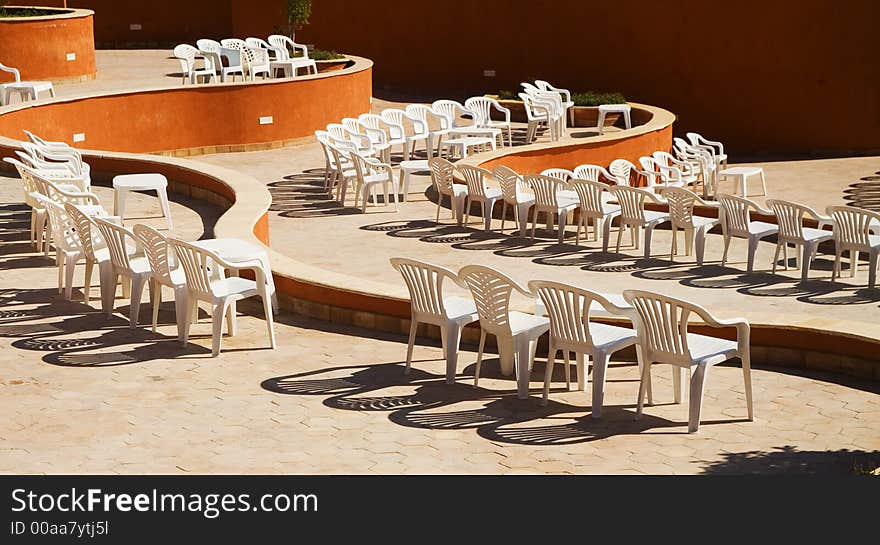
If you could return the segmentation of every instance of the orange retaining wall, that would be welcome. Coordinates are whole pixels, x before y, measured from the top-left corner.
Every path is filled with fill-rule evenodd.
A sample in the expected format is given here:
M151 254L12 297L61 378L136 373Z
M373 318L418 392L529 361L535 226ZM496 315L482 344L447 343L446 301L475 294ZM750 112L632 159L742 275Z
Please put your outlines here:
M0 63L20 69L22 80L55 80L88 79L94 78L96 73L93 25L93 12L86 10L60 10L66 13L54 16L0 19ZM0 72L0 83L13 81L12 74ZM69 61L66 56L70 53L75 54L75 60Z
M71 142L74 133L85 133L85 141L77 145L85 148L138 153L153 153L198 148L276 142L310 136L316 130L344 117L355 116L370 110L372 63L366 59L356 59L356 65L347 71L302 78L251 83L216 84L108 94L85 98L58 100L33 106L27 105L0 115L0 135L19 139L24 137L20 129L26 128L48 139ZM260 125L259 118L273 116L273 124Z

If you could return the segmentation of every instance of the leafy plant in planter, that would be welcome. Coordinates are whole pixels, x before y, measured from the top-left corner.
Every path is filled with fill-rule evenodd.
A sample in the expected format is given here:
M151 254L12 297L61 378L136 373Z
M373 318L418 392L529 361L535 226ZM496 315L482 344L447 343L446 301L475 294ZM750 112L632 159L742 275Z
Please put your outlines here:
M309 53L311 58L317 61L334 60L342 59L346 58L345 55L340 54L335 51L331 51L318 49L316 49Z
M308 24L311 13L311 0L287 0L288 31L291 39L295 41L295 31L301 29L303 25Z
M37 8L23 7L3 7L4 3L0 1L0 18L8 18L29 17L53 15L59 14L60 10L53 10Z
M597 106L605 104L623 104L627 102L626 98L620 93L600 93L590 91L582 93L576 93L571 96L575 106Z

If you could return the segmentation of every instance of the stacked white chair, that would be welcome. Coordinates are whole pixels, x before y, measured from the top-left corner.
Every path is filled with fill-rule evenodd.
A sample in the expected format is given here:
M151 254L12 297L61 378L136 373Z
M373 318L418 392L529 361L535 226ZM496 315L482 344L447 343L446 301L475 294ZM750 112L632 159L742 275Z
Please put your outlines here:
M210 82L216 75L215 68L210 59L205 56L205 65L201 68L196 67L196 56L201 55L198 49L188 44L178 44L173 51L173 56L179 60L181 66L183 83L185 84L188 79L192 85L198 83L199 78L205 78L206 82Z
M467 201L468 190L466 185L454 183L454 164L443 158L435 157L428 161L431 172L431 182L438 194L437 207L435 222L439 223L439 219L443 196L449 196L452 218L457 220L460 225L464 216L464 208Z
M112 222L105 218L95 218L94 220L108 248L111 266L109 270L111 274L110 278L101 277L102 295L105 299L101 302L108 319L114 310L115 291L120 275L130 281L130 309L129 324L132 329L138 325L139 310L144 288L150 278L152 273L149 262L143 254L143 250L138 243L134 234L130 229ZM123 286L129 285L125 282Z
M65 209L75 225L83 251L83 256L85 260L85 278L83 290L85 305L90 303L91 281L96 263L99 269L99 282L111 278L112 274L112 265L110 261L110 255L106 243L100 233L99 229L92 218L77 206L70 203L65 203ZM101 296L100 300L102 305L106 304L105 290L109 288L100 283ZM106 312L106 307L101 309Z
M404 160L410 160L418 142L424 142L427 148L427 144L429 136L428 127L420 121L409 116L406 111L398 109L384 109L380 115L390 129L390 139L397 141L403 140L403 152Z
M398 196L399 192L398 179L394 177L391 165L374 160L369 160L357 154L351 154L357 181L357 185L354 206L357 207L358 198L362 198L362 213L366 213L367 202L368 196L372 196L375 205L376 201L375 190L378 185L382 185L384 193L384 201L386 208L390 203L388 188L390 184L394 196L395 210L399 209Z
M318 74L317 66L314 59L309 58L307 46L296 43L287 36L275 34L268 37L268 41L275 49L278 55L275 60L276 66L290 67L291 72L290 76L296 76L299 69L305 69L307 73Z
M720 224L722 220L718 218L699 216L694 213L695 205L708 206L714 206L703 200L695 193L687 189L670 187L663 190L661 194L665 197L669 206L670 221L672 230L672 236L671 257L677 255L677 230L684 230L686 255L691 255L692 249L696 245L696 260L698 265L703 265L704 259L706 233L715 226Z
M568 214L578 208L579 204L578 200L560 196L560 191L566 190L568 184L558 178L549 176L537 175L525 175L525 183L531 188L535 196L535 203L532 214L532 240L535 236L538 214L543 212L548 215L548 225L555 219L558 226L558 243L563 244Z
M71 300L73 280L76 265L83 256L83 249L74 223L63 206L43 195L38 194L34 197L40 202L47 213L52 234L52 243L56 251L56 260L58 271L58 289L59 295L63 290L65 300Z
M175 256L166 236L151 227L137 223L133 228L134 234L148 261L151 273L149 277L152 309L152 332L156 332L158 320L158 313L162 300L162 287L167 286L173 290L179 341L183 339L183 316L189 309L187 298L186 279L183 270L176 262Z
M219 42L209 39L198 39L197 46L202 56L209 60L216 74L219 72L221 82L226 82L229 75L234 82L237 74L244 81L244 69L241 63L241 53L237 50L223 47Z
M488 97L471 97L465 101L464 107L474 114L474 122L476 126L484 128L498 128L506 130L508 138L508 146L512 146L512 136L511 113L509 109L504 107L495 99ZM497 111L503 115L504 120L493 120L491 115L493 111Z
M619 205L610 203L605 197L608 192L608 185L598 181L575 179L570 183L570 187L577 193L579 202L579 217L575 244L579 244L581 228L583 226L586 238L588 219L593 222L593 240L597 240L599 231L603 232L604 247L607 252L607 241L609 240L611 224L615 216L619 215L621 209Z
M508 204L513 208L515 225L519 227L520 236L525 236L528 222L528 211L535 203L534 195L528 191L528 187L522 176L506 166L501 165L494 168L492 172L493 177L499 181L501 188L503 201L501 230L503 234L507 208Z

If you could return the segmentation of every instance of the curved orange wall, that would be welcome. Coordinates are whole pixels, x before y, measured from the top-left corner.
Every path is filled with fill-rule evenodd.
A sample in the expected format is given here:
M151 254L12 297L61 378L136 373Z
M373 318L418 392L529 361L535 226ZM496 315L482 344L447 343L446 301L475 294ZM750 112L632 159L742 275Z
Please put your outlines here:
M22 80L54 80L94 78L96 71L92 11L82 10L75 13L53 17L25 18L21 20L14 18L0 19L0 63L20 69ZM12 74L0 72L0 82L13 81ZM67 53L75 53L75 60L67 61Z
M275 142L309 136L328 123L369 111L372 86L370 61L360 60L365 66L361 70L310 79L189 86L149 91L129 92L54 102L23 108L0 115L0 135L21 140L25 128L51 140L72 141L73 133L85 133L86 140L76 145L83 148L140 153L151 153L196 148ZM273 124L260 125L259 117L273 116Z

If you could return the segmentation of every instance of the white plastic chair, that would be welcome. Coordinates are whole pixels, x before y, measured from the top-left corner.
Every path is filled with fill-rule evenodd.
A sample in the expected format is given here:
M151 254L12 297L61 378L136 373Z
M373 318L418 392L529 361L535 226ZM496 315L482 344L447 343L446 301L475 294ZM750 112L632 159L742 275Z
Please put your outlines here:
M328 131L315 131L316 139L320 145L325 158L325 169L323 186L325 190L332 191L332 187L338 180L343 172L352 170L354 166L347 160L340 165L337 161L336 153L331 148L332 144Z
M84 303L88 305L90 300L91 283L94 267L97 263L99 270L99 281L112 277L112 266L109 251L105 242L92 218L77 206L70 203L65 203L65 209L75 225L77 234L79 237L85 260L85 278L83 290L84 298ZM99 284L101 295L100 299L103 306L107 301L105 290L111 287ZM115 290L115 283L111 288ZM101 309L106 312L106 307Z
M307 73L318 74L317 66L314 60L308 57L308 47L304 45L296 43L287 36L275 34L268 37L268 43L275 47L280 56L275 62L284 64L284 66L290 66L291 76L296 76L299 69L304 68ZM291 53L295 54L299 53L299 56L292 56Z
M245 41L238 39L225 39L220 42L222 46L239 51L243 68L247 77L253 81L255 80L257 75L262 75L264 79L271 77L271 72L269 56L268 52L263 49L256 49L249 46Z
M567 169L559 168L551 168L541 171L540 174L542 176L546 176L555 178L563 182L569 182L571 179L576 177L573 171Z
M564 109L568 114L569 126L574 126L574 103L571 98L571 94L568 89L558 88L543 80L535 80L534 84L539 89L546 92L552 92L562 94L562 105Z
M382 160L387 163L391 163L391 149L395 146L400 146L403 150L407 144L403 133L398 131L398 126L394 125L390 125L379 115L368 113L359 115L358 119L364 132L370 140L374 147L382 150ZM392 132L397 133L396 137L391 136Z
M158 320L158 313L162 300L162 286L171 287L174 293L175 312L178 331L178 339L183 340L183 316L188 310L186 280L183 270L176 261L173 251L166 236L151 227L141 224L136 224L133 228L133 232L149 263L151 273L149 277L152 309L152 332L156 332Z
M710 367L737 357L741 358L749 422L754 419L750 370L750 327L748 322L741 318L722 320L716 318L706 309L698 305L659 294L637 290L625 290L622 295L635 309L637 316L635 321L642 358L641 378L637 406L637 419L642 416L644 395L653 364L667 364L690 372L688 432L698 432L706 377ZM695 315L707 325L714 328L736 327L738 340L734 341L688 332L687 327L691 313ZM681 374L678 369L673 373L676 403L681 403Z
M20 101L24 101L26 98L37 101L38 93L43 92L49 92L51 97L55 98L55 93L53 85L51 81L22 81L19 69L8 67L0 63L0 71L12 73L14 78L14 82L4 83L0 83L0 106L9 105L13 92L19 96Z
M354 166L354 161L353 157L357 154L354 144L339 141L335 141L327 146L333 159L333 163L335 170L333 179L335 180L337 191L336 200L343 205L345 204L348 187L352 184L357 184L357 171ZM358 197L356 191L356 203Z
M24 198L24 202L31 208L30 233L30 242L42 252L44 245L43 241L47 222L46 211L41 202L34 196L40 193L30 173L30 169L22 163L10 157L6 157L2 160L15 166L21 179Z
M185 84L188 78L191 84L197 84L200 77L206 78L206 82L210 82L212 78L216 78L216 73L213 65L206 57L205 64L202 68L196 68L196 58L200 53L198 49L188 44L179 44L173 50L173 56L179 60L182 72L182 82Z
M752 273L754 265L754 258L758 243L761 239L778 233L779 229L778 225L760 221L752 221L750 217L750 210L754 210L762 214L773 215L772 211L763 208L753 201L738 196L723 194L718 194L716 197L721 207L722 213L721 217L724 240L724 251L722 259L722 266L726 265L728 255L729 245L732 238L743 238L748 240L748 252L747 271Z
M405 110L410 118L418 120L427 131L427 138L426 147L428 160L432 158L436 147L437 153L439 154L443 137L449 134L451 129L448 118L444 115L438 114L429 106L421 104L408 104ZM438 128L432 128L432 121L435 121L434 126Z
M30 144L22 142L22 148L30 154L32 158L39 159L48 163L55 162L67 168L73 175L73 180L84 191L90 191L90 165L83 161L81 153L78 149L74 148L63 142L47 141L29 131L23 130L30 140Z
M583 164L576 167L573 171L573 178L583 180L587 180L601 182L603 177L609 183L617 184L620 185L617 177L603 167L598 165L588 164Z
M565 182L555 177L540 175L526 175L524 179L526 184L532 189L535 197L535 203L532 214L532 240L535 236L538 214L543 212L548 215L548 225L552 225L554 218L558 226L558 243L563 244L568 214L578 208L579 204L578 200L560 196L558 192L566 190L567 186Z
M480 371L487 333L496 336L502 360L502 373L504 369L504 360L512 356L517 384L518 397L525 400L528 396L530 373L533 364L538 338L550 329L550 322L548 318L510 310L510 301L514 290L533 301L534 295L505 275L488 267L469 264L460 270L458 276L470 289L476 306L481 328L481 335L475 373L474 386L478 386Z
M390 258L391 265L402 275L409 291L411 303L411 321L406 360L405 374L409 375L418 324L423 323L438 326L441 330L441 340L446 362L446 384L454 384L456 375L460 341L463 328L468 324L478 320L477 308L470 297L444 296L444 282L448 279L467 290L467 286L460 282L457 275L453 271L423 262L402 258Z
M569 186L577 193L579 202L579 217L575 245L579 244L581 230L582 226L586 237L588 227L587 224L588 220L592 220L593 226L593 240L597 240L599 231L603 233L603 240L608 241L610 234L610 228L614 217L620 214L620 206L609 202L605 197L608 192L609 185L598 181L579 179L575 179L570 182ZM607 241L605 245L607 252Z
M660 170L658 162L652 157L643 156L639 158L639 163L642 168L641 173L646 178L646 188L652 191L655 191L658 185L659 171Z
M693 164L686 161L682 161L676 158L667 152L658 151L652 154L658 169L660 178L665 187L684 187L690 185L696 184L698 180L698 176Z
M600 418L604 399L606 373L611 355L620 350L637 344L637 334L633 329L591 322L590 317L591 306L596 302L610 313L629 316L630 310L616 305L599 293L569 285L550 281L530 281L528 285L530 290L538 295L547 311L550 321L549 351L544 384L543 405L547 404L555 357L558 350L563 352L566 386L570 390L570 372L569 353L575 352L578 375L578 389L583 391L588 380L590 360L585 361L585 357L591 358L593 363L592 418Z
M470 97L465 102L464 107L474 114L474 122L477 127L506 129L508 137L508 146L512 146L512 136L511 113L509 109L502 106L497 100L487 97ZM500 112L504 116L504 120L492 120L491 115L493 110Z
M701 148L710 152L716 163L716 167L726 169L727 167L728 157L724 150L724 146L721 142L709 140L695 132L688 132L686 136L693 146Z
M58 272L58 293L64 293L65 300L71 300L72 296L73 278L76 264L84 255L82 246L74 223L62 205L51 200L45 196L39 194L34 197L40 202L47 213L52 233L52 244L56 250L56 261Z
M524 82L520 84L524 89L526 94L530 95L536 101L544 104L550 112L551 122L551 137L554 140L566 135L566 107L562 97L559 93L550 91L545 91L528 82Z
M467 198L468 190L466 184L454 184L454 171L455 167L453 163L441 157L434 157L428 162L431 173L431 182L438 194L437 207L435 222L439 223L439 219L443 196L449 197L450 201L450 208L453 219L457 219L458 224L461 224L464 216L464 209Z
M357 186L354 206L357 207L358 197L362 199L361 213L366 213L368 196L372 196L374 204L376 204L375 188L379 185L383 186L384 198L384 203L386 207L390 205L390 201L388 189L390 183L393 193L395 210L399 209L398 195L399 191L398 179L394 176L391 165L374 160L369 160L357 154L351 154L357 179Z
M108 319L114 310L115 289L120 275L130 280L130 309L129 324L132 329L137 326L141 301L144 287L151 275L150 265L134 234L130 229L112 222L105 218L94 218L95 223L99 229L108 249L111 263L109 278L101 277L102 296L106 298L102 303Z
M694 215L694 209L695 205L708 206L716 206L703 200L695 193L687 189L670 187L663 190L661 194L666 200L669 206L670 219L672 235L671 253L672 259L677 253L677 231L680 229L684 231L686 255L691 255L692 249L696 245L696 260L698 265L702 265L704 261L705 240L707 232L722 222L721 218L713 218Z
M232 81L235 81L235 76L238 75L244 80L244 69L241 63L241 56L240 51L233 49L223 47L219 42L209 39L198 39L197 46L202 56L209 60L215 73L219 72L221 82L227 82L227 76L231 76Z
M425 142L426 148L429 134L427 126L420 121L409 116L406 111L398 109L387 109L382 111L381 116L389 128L391 140L403 140L403 152L404 160L410 160L412 153L414 153L417 142Z
M473 202L479 202L484 220L484 228L486 232L490 230L492 216L496 202L502 199L502 192L500 188L490 187L486 186L486 179L492 176L491 172L485 169L468 165L460 165L457 168L464 178L467 186L467 193L465 199L465 225L469 223L470 209Z
M649 175L637 167L629 161L624 159L615 159L609 166L609 171L615 178L617 185L628 185L635 186L638 180L633 181L633 174L646 177Z
M431 106L434 112L446 118L451 131L459 130L464 131L471 130L479 128L475 119L475 113L468 110L465 106L458 102L453 100L442 99L433 102ZM470 119L463 119L462 115L470 117Z
M552 107L548 104L539 101L533 97L525 93L519 93L518 96L523 101L524 109L526 116L527 126L526 143L529 144L536 140L538 131L541 126L547 126L551 132L551 140L555 140L555 130L552 125L553 121L552 116Z
M616 248L615 252L619 253L622 234L625 227L630 227L634 248L639 249L639 231L644 227L644 259L650 258L651 252L651 241L654 227L670 220L670 214L666 212L646 210L645 203L650 200L656 203L663 203L653 192L643 189L620 185L622 186L609 186L609 190L614 198L619 204L621 208ZM603 251L607 251L608 236L603 242Z
M271 298L268 293L266 280L262 265L255 261L250 268L246 262L228 263L215 253L195 245L176 239L169 239L169 243L174 250L186 276L188 311L183 313L184 323L183 346L187 346L193 313L200 301L210 303L212 307L212 357L218 356L221 348L223 322L226 317L228 333L234 334L236 328L235 302L253 296L260 296L262 300L271 348L276 347ZM235 276L226 278L223 269L253 269L255 281Z
M835 248L835 263L830 281L834 282L837 277L841 275L841 261L843 252L849 252L850 264L850 277L854 277L858 264L859 252L866 252L869 256L869 279L868 286L872 290L875 286L878 258L880 251L880 213L860 208L848 206L830 206L826 209L833 221Z
M535 203L534 195L527 191L528 187L525 183L522 176L506 166L500 165L493 169L492 176L499 181L502 193L502 217L501 231L503 234L506 217L506 211L508 204L513 208L515 225L519 226L520 236L525 236L528 222L528 211Z
M774 256L772 271L776 272L779 255L782 249L785 269L788 270L787 248L788 244L794 244L796 252L802 248L802 255L796 253L797 266L801 268L801 281L807 281L811 264L820 243L834 238L833 232L820 229L803 227L803 220L805 216L811 216L820 221L830 222L831 218L822 215L810 207L805 205L784 200L768 199L767 204L776 216L778 228L777 246Z

